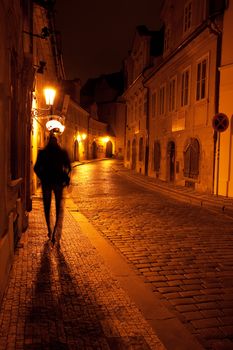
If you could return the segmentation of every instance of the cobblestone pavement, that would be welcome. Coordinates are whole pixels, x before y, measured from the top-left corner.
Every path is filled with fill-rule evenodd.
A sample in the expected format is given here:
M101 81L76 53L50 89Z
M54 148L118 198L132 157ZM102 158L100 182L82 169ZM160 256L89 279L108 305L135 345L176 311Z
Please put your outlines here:
M71 212L65 209L61 247L56 246L53 248L47 239L41 199L36 198L33 202L33 210L30 216L30 228L24 233L16 250L14 263L11 272L9 285L4 296L0 312L0 350L7 350L19 349L33 350L53 349L104 350L164 350L163 346L138 309L121 288L86 235L80 229Z
M72 196L80 211L88 218L104 237L107 237L128 261L147 284L149 284L164 305L177 316L202 345L207 349L224 350L233 349L233 223L232 219L220 213L214 213L204 208L188 204L169 197L161 193L145 189L112 171L112 161L104 161L76 167L73 173L73 187Z

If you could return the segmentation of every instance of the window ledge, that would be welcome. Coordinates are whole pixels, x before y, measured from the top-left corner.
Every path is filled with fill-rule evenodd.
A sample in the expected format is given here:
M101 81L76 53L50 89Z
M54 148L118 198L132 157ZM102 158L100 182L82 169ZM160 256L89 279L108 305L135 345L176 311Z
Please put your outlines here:
M21 177L13 180L11 180L9 181L8 186L11 188L16 188L20 186L23 180L23 178Z
M184 180L187 181L196 183L200 183L199 182L198 178L194 178L186 177L184 175Z

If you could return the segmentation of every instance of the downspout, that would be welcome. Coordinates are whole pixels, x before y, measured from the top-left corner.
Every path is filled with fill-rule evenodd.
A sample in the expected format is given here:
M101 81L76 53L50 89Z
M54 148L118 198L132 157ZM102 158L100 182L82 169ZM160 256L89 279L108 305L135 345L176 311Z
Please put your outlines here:
M221 57L222 37L222 32L217 26L214 22L210 22L208 25L209 28L211 33L215 34L217 37L216 67L216 71L215 92L215 115L220 112L219 111L219 99L220 79L220 73L219 69L221 66ZM215 130L214 129L213 138L213 162L212 183L212 194L214 194L215 188L215 176L216 158L217 146L217 142L219 135L218 136L219 133ZM212 27L215 26L215 28Z
M146 140L145 157L145 175L148 176L149 170L149 148L150 142L149 144L150 132L149 114L149 89L146 85L145 87L144 81L143 83L142 81L144 89L146 89L147 98L147 102L146 119Z

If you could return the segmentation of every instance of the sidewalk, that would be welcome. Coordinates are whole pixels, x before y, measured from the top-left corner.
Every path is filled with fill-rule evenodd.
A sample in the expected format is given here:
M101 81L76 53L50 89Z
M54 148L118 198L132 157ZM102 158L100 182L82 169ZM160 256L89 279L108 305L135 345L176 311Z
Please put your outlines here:
M0 350L27 349L40 349L117 350L161 350L165 348L139 310L119 284L92 243L76 221L74 214L78 211L67 198L64 210L63 230L60 250L57 246L53 247L48 241L41 198L35 197L33 201L33 209L30 215L30 222L29 229L23 234L16 250L8 287L6 291L0 311Z
M227 198L227 197L201 193L189 188L182 186L178 186L171 183L164 182L160 180L137 173L131 170L124 167L122 162L116 161L112 167L119 175L127 178L145 188L154 191L158 191L178 199L186 202L204 207L212 210L220 212L233 218L233 198Z

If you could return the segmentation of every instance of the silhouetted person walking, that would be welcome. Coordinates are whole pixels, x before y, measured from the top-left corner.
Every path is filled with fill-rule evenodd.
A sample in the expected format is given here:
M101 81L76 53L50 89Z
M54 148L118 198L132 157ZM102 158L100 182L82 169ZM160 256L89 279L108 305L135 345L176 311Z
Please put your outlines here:
M48 229L48 236L51 240L54 245L55 241L55 236L59 221L59 217L61 209L61 203L63 191L64 187L69 185L69 174L71 170L71 166L68 154L66 150L61 148L58 143L56 136L51 132L48 143L45 148L39 151L36 162L34 168L35 173L39 178L41 182L42 188L45 217ZM56 220L55 225L53 231L51 230L50 221L50 211L51 205L52 193L53 191L55 196L56 210Z

